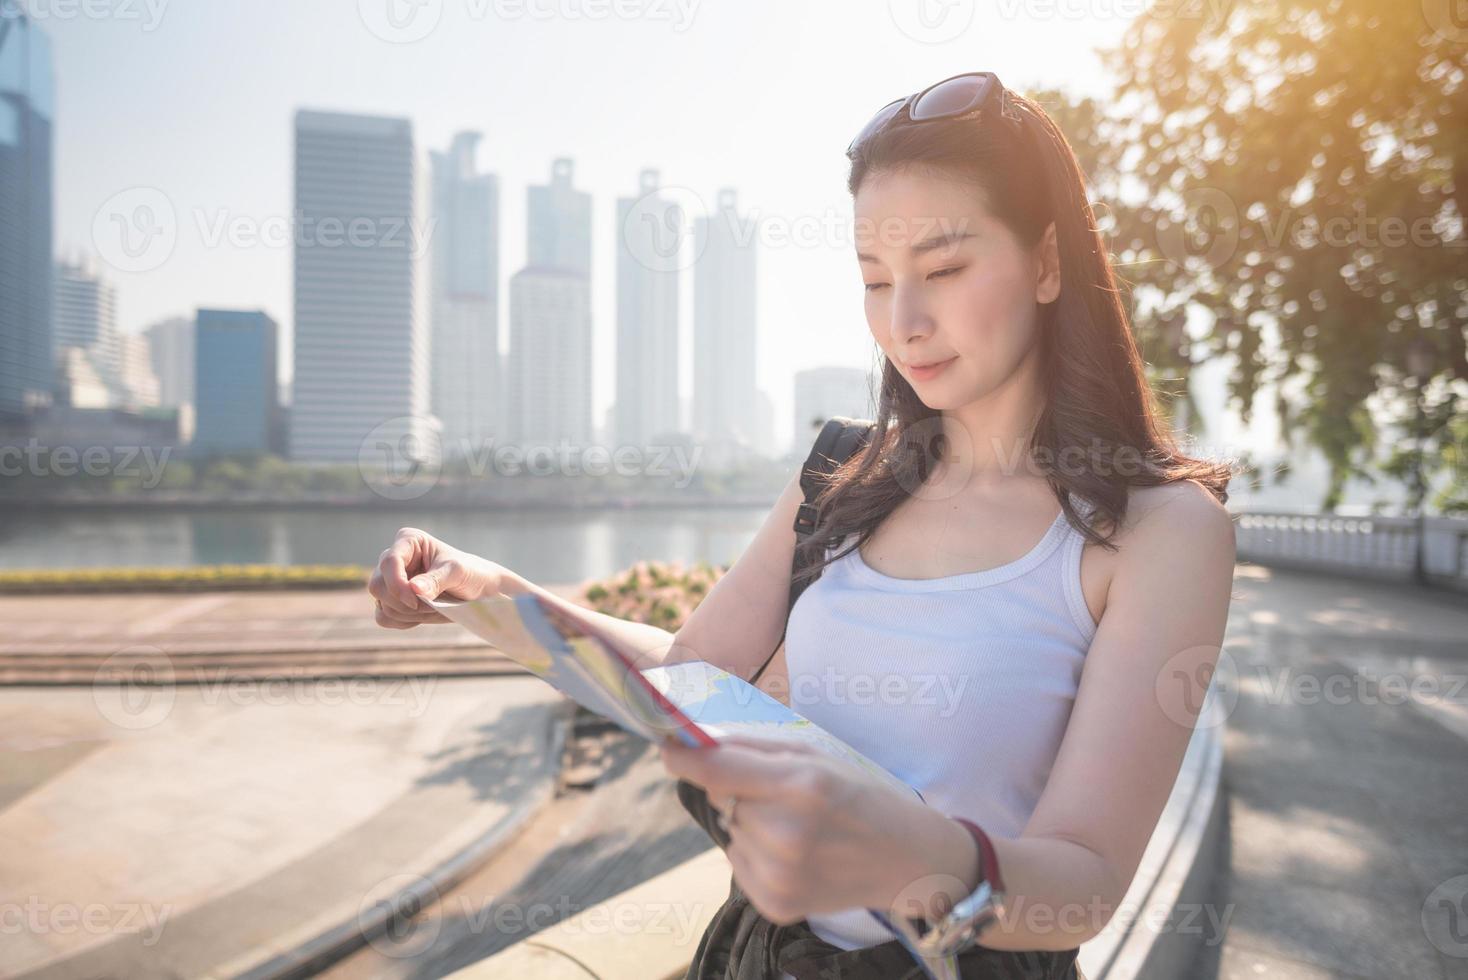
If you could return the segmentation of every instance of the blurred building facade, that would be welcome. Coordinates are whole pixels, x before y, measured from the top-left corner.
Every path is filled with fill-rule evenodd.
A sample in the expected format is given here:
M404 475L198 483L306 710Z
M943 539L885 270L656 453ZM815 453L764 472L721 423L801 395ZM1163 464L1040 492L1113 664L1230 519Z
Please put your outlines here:
M499 348L498 302L499 260L499 193L497 177L476 170L475 151L481 137L477 132L457 133L449 151L431 153L433 221L431 239L431 402L433 413L440 421L444 454L471 453L496 435L503 402Z
M590 444L593 433L592 399L591 232L592 195L574 188L574 161L560 157L553 162L550 184L527 188L527 267L512 276L510 284L510 342L506 420L509 429L508 440L528 448L558 445L563 441L576 448Z
M295 216L299 223L294 250L294 375L289 446L291 457L307 462L360 462L372 445L408 446L421 457L437 457L438 438L429 403L430 363L426 279L421 258L423 199L410 120L300 109L295 116Z
M510 421L516 444L526 448L555 447L564 442L575 448L585 446L592 440L591 295L588 279L570 270L531 267L519 271L510 280L511 364L512 381Z
M280 452L281 416L277 382L278 356L278 328L274 320L262 311L199 309L196 320L196 391L193 448L194 455L247 455Z
M622 446L652 446L680 430L678 395L679 383L679 280L681 269L679 250L683 219L675 202L659 193L660 174L649 168L640 173L638 195L617 201L616 385L613 439Z
M54 80L49 39L20 8L5 4L0 19L0 416L18 417L50 404L55 370L52 328L53 166Z
M752 224L738 214L736 191L726 188L719 192L714 212L695 221L695 253L693 345L693 423L696 437L705 445L709 463L716 466L732 462L741 455L757 450L756 364L757 344L756 238Z
M159 387L159 403L164 406L176 407L193 404L195 387L194 379L195 363L195 320L187 317L173 317L155 323L144 329L143 334L147 339L151 365Z

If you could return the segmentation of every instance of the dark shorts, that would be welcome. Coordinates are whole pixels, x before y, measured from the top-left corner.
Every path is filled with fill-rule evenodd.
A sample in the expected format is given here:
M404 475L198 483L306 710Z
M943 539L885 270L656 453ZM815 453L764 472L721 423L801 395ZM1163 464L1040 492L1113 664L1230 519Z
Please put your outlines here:
M927 975L898 940L846 951L816 936L806 920L784 927L768 921L753 907L731 876L729 896L714 915L697 949L684 980L779 980L785 971L799 980L922 980ZM1085 980L1076 963L1078 951L999 951L976 945L957 957L962 980ZM715 812L700 787L679 779L677 789L679 800L721 849L728 844L728 835L715 821Z

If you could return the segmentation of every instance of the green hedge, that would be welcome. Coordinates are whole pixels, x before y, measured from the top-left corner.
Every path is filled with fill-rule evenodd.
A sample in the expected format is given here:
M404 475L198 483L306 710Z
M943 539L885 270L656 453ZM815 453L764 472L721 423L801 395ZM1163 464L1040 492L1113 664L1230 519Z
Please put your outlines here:
M193 591L219 589L319 588L363 586L370 570L358 565L315 565L293 566L261 565L215 565L175 568L154 567L0 571L0 593L64 593L130 591Z

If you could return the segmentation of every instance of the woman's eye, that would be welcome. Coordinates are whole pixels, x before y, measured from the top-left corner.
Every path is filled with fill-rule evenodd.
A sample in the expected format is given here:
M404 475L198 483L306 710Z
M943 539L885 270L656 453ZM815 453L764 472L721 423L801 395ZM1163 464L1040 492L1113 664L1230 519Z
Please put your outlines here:
M962 267L953 267L949 268L938 270L930 274L929 278L936 278L945 277L962 271Z
M867 292L873 292L887 285L884 283L868 283L864 285Z

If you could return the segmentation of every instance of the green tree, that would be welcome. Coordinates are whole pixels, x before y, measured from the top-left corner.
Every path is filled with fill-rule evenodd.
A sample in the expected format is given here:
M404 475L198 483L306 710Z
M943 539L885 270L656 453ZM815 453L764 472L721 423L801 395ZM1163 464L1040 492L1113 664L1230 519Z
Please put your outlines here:
M1319 448L1331 465L1331 483L1322 507L1334 509L1350 476L1401 478L1421 465L1431 477L1460 462L1463 403L1468 394L1468 297L1464 219L1468 205L1468 30L1454 24L1447 0L1257 0L1247 3L1165 3L1136 18L1119 46L1103 55L1118 78L1117 98L1103 117L1086 104L1064 108L1077 122L1102 205L1099 215L1122 274L1130 282L1139 338L1153 365L1183 370L1207 356L1231 357L1230 396L1247 422L1256 392L1272 384L1282 430ZM1213 314L1207 335L1195 341L1183 328L1187 310L1197 305ZM1460 469L1434 504L1445 511L1466 508ZM1394 450L1381 459L1378 442L1390 442Z

